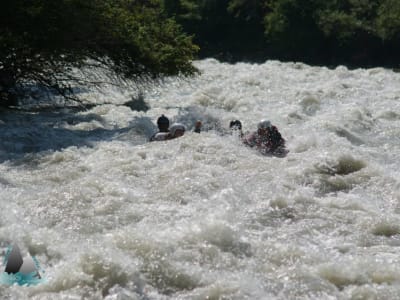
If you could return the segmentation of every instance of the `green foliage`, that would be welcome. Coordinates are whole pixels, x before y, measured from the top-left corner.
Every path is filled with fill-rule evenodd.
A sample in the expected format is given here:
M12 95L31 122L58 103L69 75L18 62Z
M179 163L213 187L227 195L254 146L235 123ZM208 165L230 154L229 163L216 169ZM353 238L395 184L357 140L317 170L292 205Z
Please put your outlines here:
M241 18L249 22L254 22L259 23L262 19L265 12L265 6L264 1L258 0L231 0L228 5L228 11L232 14L237 18Z
M180 23L187 21L199 21L201 18L201 3L195 3L198 1L182 0L164 0L163 3L164 8L168 15L175 16Z
M344 5L339 5L336 7L326 7L317 13L317 23L326 37L335 37L341 44L352 43L357 34L365 33L369 33L373 34L375 30L374 25L374 18L375 20L378 5L378 1L360 0L350 0Z
M87 66L94 65L111 69L117 77L140 81L166 75L190 75L196 72L191 62L197 49L190 39L173 20L165 17L158 0L139 1L131 0L6 0L0 6L0 97L4 98L10 94L15 94L22 85L29 83L38 83L53 88L67 96L66 89L71 80L78 80L70 71L75 67L81 68Z
M395 0L308 0L304 1L288 0L269 0L268 5L271 10L264 18L267 39L273 43L272 48L283 52L290 59L300 59L325 63L329 62L352 63L362 62L366 64L373 64L373 61L385 63L379 56L383 53L395 53L392 50L384 47L383 41L387 40L389 47L399 48L399 43L395 38L399 36L400 28L400 2ZM394 54L389 59L396 61Z
M286 57L290 58L298 56L313 55L321 49L321 33L318 29L315 19L315 14L320 8L323 1L313 0L302 1L292 0L276 0L269 1L268 5L270 12L264 17L265 27L265 33L267 38L271 42L276 53L282 53Z
M400 40L400 1L396 0L385 0L379 8L377 14L376 22L378 35L385 41Z
M221 59L228 59L229 57L237 55L241 58L245 58L247 52L254 56L256 52L262 50L264 41L262 24L264 4L263 0L163 0L164 8L168 15L175 18L179 24L181 24L186 32L194 36L195 43L199 45L201 50L200 53L201 57L215 56Z
M188 33L194 35L194 41L200 45L201 49L200 55L221 58L232 56L257 59L277 58L283 60L301 60L306 62L331 65L341 63L357 65L397 65L400 61L400 57L396 54L400 49L400 1L396 0L239 0L163 0L164 6L168 15L174 17Z

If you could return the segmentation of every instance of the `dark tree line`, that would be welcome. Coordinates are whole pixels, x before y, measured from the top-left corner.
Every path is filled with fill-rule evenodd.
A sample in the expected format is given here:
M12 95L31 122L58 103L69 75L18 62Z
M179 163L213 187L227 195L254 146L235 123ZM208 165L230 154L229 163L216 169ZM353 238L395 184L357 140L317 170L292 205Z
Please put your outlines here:
M235 1L229 0L163 0L165 10L169 16L174 17L178 23L182 25L184 29L188 34L193 35L195 43L200 46L200 52L199 54L201 58L212 56L224 60L255 60L264 58L267 49L267 45L264 34L264 30L263 19L268 10L262 1L256 0Z
M201 48L200 53L201 57L212 56L228 60L263 60L270 58L285 60L297 60L309 63L327 65L346 64L350 66L379 66L398 67L400 62L400 5L399 0L209 0L164 0L165 10L178 21L189 34L194 34L194 40Z

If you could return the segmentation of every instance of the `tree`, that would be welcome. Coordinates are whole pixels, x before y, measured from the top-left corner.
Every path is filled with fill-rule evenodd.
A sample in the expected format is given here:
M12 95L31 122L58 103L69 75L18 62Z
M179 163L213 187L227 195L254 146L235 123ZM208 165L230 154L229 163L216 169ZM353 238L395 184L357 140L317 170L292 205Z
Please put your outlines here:
M266 37L271 43L276 52L288 59L299 59L315 63L333 64L342 63L367 66L379 64L394 65L399 63L398 52L400 48L399 40L400 32L400 23L399 19L400 7L399 1L393 0L308 0L304 1L290 0L265 0L271 10L265 17Z
M197 72L191 62L198 49L192 42L190 37L184 34L178 24L165 16L158 0L141 1L137 0L8 0L0 5L0 105L13 104L17 98L26 95L26 86L30 84L38 84L71 99L77 99L72 92L71 83L88 84L84 78L75 75L72 71L77 68L82 69L96 67L104 68L118 79L131 79L137 82L172 75L190 75Z
M377 31L382 40L387 41L396 40L400 40L400 2L396 0L385 0L379 8L377 14L376 21Z
M175 18L179 24L181 24L186 32L194 36L194 42L200 46L200 56L203 57L213 56L223 60L233 60L244 59L262 50L264 41L262 20L264 15L264 7L263 0L163 0L164 8L168 15Z

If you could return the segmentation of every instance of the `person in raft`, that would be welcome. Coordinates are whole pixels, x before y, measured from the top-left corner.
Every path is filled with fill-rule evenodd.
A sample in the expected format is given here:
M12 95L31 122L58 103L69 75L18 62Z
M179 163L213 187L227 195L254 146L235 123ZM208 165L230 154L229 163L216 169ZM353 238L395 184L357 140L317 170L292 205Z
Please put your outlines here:
M154 141L156 140L155 138L157 134L162 133L168 133L169 131L169 119L163 114L157 119L157 123L158 129L159 131L155 133L150 137L150 141Z
M201 132L202 122L199 120L197 120L195 124L194 130L192 130L196 133L200 133Z
M256 148L263 154L275 154L284 155L288 152L285 148L285 141L282 137L276 126L273 126L269 120L264 120L259 121L257 131L248 134L244 136L242 140L245 145Z
M232 120L229 125L230 131L231 129L231 134L232 134L239 137L239 138L243 138L242 124L240 120Z

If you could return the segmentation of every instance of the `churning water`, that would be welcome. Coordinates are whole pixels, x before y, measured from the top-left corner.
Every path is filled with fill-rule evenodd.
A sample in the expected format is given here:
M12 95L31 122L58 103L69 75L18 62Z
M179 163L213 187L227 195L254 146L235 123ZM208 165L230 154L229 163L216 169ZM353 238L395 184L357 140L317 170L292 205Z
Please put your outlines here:
M67 111L32 113L4 113L0 115L0 243L4 253L10 243L17 243L23 252L34 256L45 271L46 282L36 286L0 286L0 298L5 299L358 299L400 299L400 75L383 68L349 70L343 66L335 69L272 61L261 64L224 64L210 59L196 62L203 75L189 80L170 79L163 86L145 90L145 100L151 108L145 112L132 111L129 107L117 105L130 99L129 92L117 89L88 93L85 97L91 101L110 102L87 111L73 114ZM244 146L233 136L225 134L230 120L241 119L245 130L253 131L261 118L267 118L279 128L291 152L284 158L266 157ZM188 132L181 138L165 142L146 143L147 139L155 129L154 122L161 113L188 126ZM205 130L200 134L190 132L196 119L202 119Z

